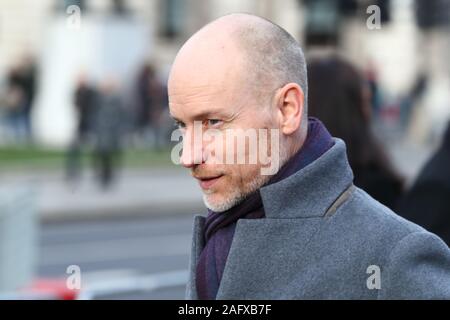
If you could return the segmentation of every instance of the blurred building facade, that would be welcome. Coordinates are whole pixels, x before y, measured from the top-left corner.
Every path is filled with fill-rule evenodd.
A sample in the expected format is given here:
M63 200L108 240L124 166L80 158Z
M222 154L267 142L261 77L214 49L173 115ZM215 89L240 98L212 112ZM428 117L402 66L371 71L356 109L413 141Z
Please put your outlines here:
M322 52L328 45L315 42L319 37L313 33L321 28L330 34L336 34L340 40L328 47L343 54L363 69L372 66L376 71L379 83L388 96L397 96L413 86L417 76L425 70L431 80L433 89L424 103L431 106L421 109L413 136L419 137L430 128L430 123L448 117L448 90L450 74L448 64L448 53L450 49L448 27L422 29L416 22L414 0L383 1L353 0L334 1L324 0L163 0L40 0L3 0L0 5L0 79L4 79L7 70L24 53L34 53L40 63L40 84L33 120L37 140L47 145L66 146L75 132L75 117L70 96L74 90L76 73L82 69L90 72L95 80L114 75L126 87L139 66L145 61L150 61L154 64L161 79L166 79L176 52L188 37L206 23L222 15L233 12L249 12L265 17L279 24L296 37L306 49L307 54L319 47ZM381 28L369 29L367 19L373 14L366 9L376 3L381 10ZM67 10L71 6L77 6L81 12ZM77 13L81 19L77 28Z

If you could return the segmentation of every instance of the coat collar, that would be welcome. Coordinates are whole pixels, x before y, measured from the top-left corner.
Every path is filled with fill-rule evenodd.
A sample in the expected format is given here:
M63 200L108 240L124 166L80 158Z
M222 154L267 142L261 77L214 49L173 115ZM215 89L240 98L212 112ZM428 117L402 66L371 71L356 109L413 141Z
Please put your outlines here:
M260 190L265 212L267 218L302 218L323 216L345 189L351 185L353 180L353 174L347 159L345 143L340 138L334 138L335 143L331 148L315 161L287 178L276 183L263 187Z

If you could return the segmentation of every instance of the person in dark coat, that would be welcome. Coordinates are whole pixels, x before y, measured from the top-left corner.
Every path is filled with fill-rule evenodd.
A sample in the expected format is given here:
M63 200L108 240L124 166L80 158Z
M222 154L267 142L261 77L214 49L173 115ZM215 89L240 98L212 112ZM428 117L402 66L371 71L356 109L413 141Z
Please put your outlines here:
M394 210L403 191L403 180L393 167L385 151L371 131L370 125L372 108L369 87L359 71L348 62L337 56L329 56L331 57L311 59L308 64L309 98L308 103L310 115L318 118L322 121L333 136L341 138L346 142L349 161L355 177L355 184L370 194L374 198Z
M151 145L157 149L163 147L167 141L166 136L164 118L165 112L167 108L167 89L158 78L154 67L150 64L143 65L144 66L139 74L136 87L137 91L137 128L142 138Z
M151 105L150 82L151 78L153 77L154 71L153 67L149 64L145 64L142 68L138 76L136 83L137 104L136 121L136 125L141 135L144 135L146 131L151 124L152 120L151 115Z
M25 138L27 143L32 143L33 141L31 121L32 107L33 109L35 95L37 84L37 67L34 58L29 55L25 55L18 66L12 70L8 77L8 85L19 89L22 93L21 106L16 108L17 118L23 128Z
M73 182L78 179L80 172L81 153L83 148L89 144L93 131L94 122L96 115L98 100L98 94L96 88L89 83L86 75L83 73L79 75L73 99L78 121L75 136L69 147L67 155L67 161L66 165L67 177L70 182Z
M94 167L100 186L105 189L109 187L115 179L115 175L120 155L122 140L125 128L124 123L124 111L122 101L118 89L118 83L112 78L102 82L101 90L98 101L98 109L96 113L93 132L94 140Z
M442 144L438 150L424 166L413 185L407 192L400 202L398 209L399 214L431 231L439 236L450 246L450 120L447 129L444 135Z

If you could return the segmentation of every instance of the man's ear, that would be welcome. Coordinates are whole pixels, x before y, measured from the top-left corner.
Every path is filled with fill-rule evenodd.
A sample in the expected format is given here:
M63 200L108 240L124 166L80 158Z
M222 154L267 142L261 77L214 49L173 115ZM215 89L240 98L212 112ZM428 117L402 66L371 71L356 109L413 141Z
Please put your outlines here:
M276 95L275 100L278 115L279 123L279 127L281 131L284 135L290 135L297 131L300 127L302 121L304 104L304 94L302 88L298 84L294 83L290 83L279 89Z

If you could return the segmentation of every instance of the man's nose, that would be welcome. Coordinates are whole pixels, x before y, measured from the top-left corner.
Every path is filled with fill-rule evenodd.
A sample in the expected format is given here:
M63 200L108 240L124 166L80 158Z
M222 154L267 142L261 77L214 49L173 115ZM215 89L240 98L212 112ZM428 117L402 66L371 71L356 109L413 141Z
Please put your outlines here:
M180 160L181 165L182 165L186 168L191 168L197 164L201 164L203 160L202 149L202 141L195 141L194 134L188 130L183 137L183 145L182 152Z

